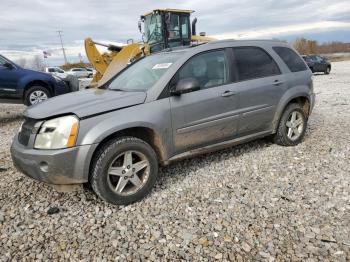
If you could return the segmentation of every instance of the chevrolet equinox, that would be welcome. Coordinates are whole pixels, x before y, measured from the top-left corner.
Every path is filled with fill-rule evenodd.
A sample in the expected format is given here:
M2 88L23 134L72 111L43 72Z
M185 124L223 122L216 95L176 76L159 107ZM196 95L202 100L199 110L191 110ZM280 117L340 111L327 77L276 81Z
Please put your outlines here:
M242 41L224 40L178 50L161 52L141 59L127 67L103 86L57 97L31 107L24 113L25 119L20 131L14 138L11 149L14 164L21 172L34 179L51 184L66 185L89 183L96 194L101 198L111 203L124 205L140 200L149 193L157 180L158 166L194 155L219 149L263 137L272 135L275 143L285 146L295 146L303 140L309 116L314 105L315 96L313 90L312 73L301 57L284 42L259 40Z

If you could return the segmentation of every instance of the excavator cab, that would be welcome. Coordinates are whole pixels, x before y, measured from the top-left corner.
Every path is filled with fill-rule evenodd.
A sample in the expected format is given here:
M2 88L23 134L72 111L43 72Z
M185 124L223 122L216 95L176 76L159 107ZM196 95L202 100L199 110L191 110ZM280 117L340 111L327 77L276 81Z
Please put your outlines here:
M160 52L161 51L168 48L172 48L182 46L189 46L191 43L191 37L190 14L194 11L188 10L166 9L158 9L151 12L141 16L141 21L144 25L143 27L145 31L141 32L143 35L143 41L149 45L149 49L150 53ZM140 24L139 25L140 32L142 31Z
M194 11L190 10L168 9L157 9L141 16L141 20L139 23L139 28L143 38L141 43L128 42L127 45L119 46L108 44L99 43L94 41L90 38L85 38L85 48L87 56L91 64L96 70L94 77L90 86L93 87L102 86L125 67L137 60L152 53L160 52L165 49L191 45L191 43L206 43L215 40L210 37L206 37L204 33L196 36L196 17L190 26L190 16ZM96 45L105 46L108 51L101 54ZM143 33L142 30L142 22L143 24Z

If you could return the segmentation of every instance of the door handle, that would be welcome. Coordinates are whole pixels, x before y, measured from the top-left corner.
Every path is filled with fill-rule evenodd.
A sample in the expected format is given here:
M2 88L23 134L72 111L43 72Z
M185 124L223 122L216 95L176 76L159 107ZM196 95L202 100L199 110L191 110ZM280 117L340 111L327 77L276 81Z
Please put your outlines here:
M273 85L277 86L283 84L284 82L279 80L275 80L273 84Z
M228 90L224 92L224 94L223 92L221 96L223 97L227 97L232 96L237 94L237 93L233 91Z

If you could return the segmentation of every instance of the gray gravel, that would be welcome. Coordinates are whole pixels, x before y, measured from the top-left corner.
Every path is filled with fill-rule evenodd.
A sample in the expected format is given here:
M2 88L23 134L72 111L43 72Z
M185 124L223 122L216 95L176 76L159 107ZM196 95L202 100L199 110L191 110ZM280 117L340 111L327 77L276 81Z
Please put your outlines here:
M22 260L64 260L101 261L148 260L152 261L167 260L240 261L251 260L274 261L343 261L350 260L350 106L350 62L333 63L333 71L329 76L319 75L314 76L317 103L309 123L305 141L297 147L282 147L272 144L266 139L260 140L215 153L177 163L161 170L161 178L152 194L141 202L125 207L117 207L104 203L87 189L72 193L58 193L47 186L23 176L13 168L9 152L10 140L19 127L24 106L0 105L0 261Z

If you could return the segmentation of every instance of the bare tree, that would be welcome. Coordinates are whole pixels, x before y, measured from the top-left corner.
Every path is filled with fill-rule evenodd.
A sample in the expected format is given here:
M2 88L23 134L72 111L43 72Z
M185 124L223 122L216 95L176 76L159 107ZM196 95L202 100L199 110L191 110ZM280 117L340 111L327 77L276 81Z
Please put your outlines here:
M44 71L45 67L44 62L41 56L40 55L36 55L33 57L32 64L32 69L40 71Z
M307 39L303 38L297 38L293 44L294 48L301 54L304 55L309 54Z
M319 53L322 54L326 54L344 52L350 52L350 43L334 42L319 44L314 40L310 40L303 38L297 38L293 44L294 48L301 54L305 55L310 54L315 54Z

